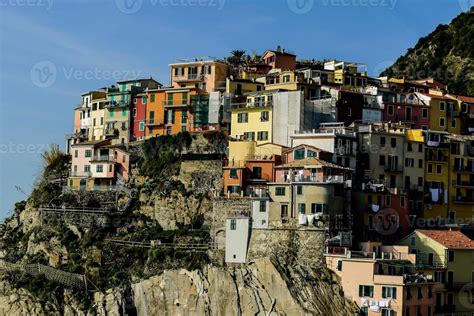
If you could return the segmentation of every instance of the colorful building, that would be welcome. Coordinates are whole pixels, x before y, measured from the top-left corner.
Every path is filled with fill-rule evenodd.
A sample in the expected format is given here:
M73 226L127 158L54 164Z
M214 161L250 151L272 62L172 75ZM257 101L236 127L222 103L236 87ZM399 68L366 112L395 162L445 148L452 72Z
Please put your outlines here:
M430 110L431 108L430 116L430 120L429 129L435 131L443 131L448 132L454 134L460 134L461 130L461 121L460 110L458 102L449 97L444 95L442 91L430 89L428 95L430 98Z
M146 130L145 126L146 122L147 106L148 101L147 92L139 93L133 98L132 107L132 123L133 121L131 139L135 141L145 139L146 134Z
M451 229L441 230L428 230L424 229L415 231L399 242L400 245L408 246L410 253L416 254L420 261L416 263L422 266L426 269L430 270L434 281L445 283L446 293L435 293L436 308L435 313L443 314L460 315L463 313L471 313L474 309L473 299L474 293L472 284L474 272L473 256L474 250L474 241L469 238L460 231Z
M295 70L296 62L296 55L290 53L279 47L278 46L277 50L268 50L263 53L261 58L263 63L267 65L271 66L271 69L279 69L283 71L289 70L291 71Z
M171 86L175 88L191 88L203 90L209 93L211 92L224 90L226 87L226 78L228 77L229 73L228 65L222 61L209 57L205 57L201 58L178 60L176 63L170 64L171 71L170 78Z
M415 92L413 93L399 93L389 96L385 102L384 100L385 108L383 117L384 121L401 122L413 129L428 129L430 125L430 102L431 98L420 93Z
M437 297L444 294L444 287L442 283L433 279L433 275L425 274L423 270L417 267L417 255L410 253L407 246L389 246L376 242L364 242L359 245L359 251L341 247L328 247L325 254L326 266L339 276L345 296L356 303L360 308L360 315L375 316L385 315L390 316L407 315L432 316L441 304L437 305Z

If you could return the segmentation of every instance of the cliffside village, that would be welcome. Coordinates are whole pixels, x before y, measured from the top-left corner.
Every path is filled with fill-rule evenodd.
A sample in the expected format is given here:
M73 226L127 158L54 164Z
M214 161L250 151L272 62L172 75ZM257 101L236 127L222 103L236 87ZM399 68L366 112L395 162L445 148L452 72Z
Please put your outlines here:
M336 60L319 63L297 61L296 55L280 48L266 51L258 58L242 64L233 64L225 60L208 57L179 60L170 65L170 85L166 86L151 78L121 81L111 86L82 94L82 103L74 109L74 131L67 138L67 149L73 159L66 190L106 190L129 182L136 157L129 151L129 145L162 135L174 135L181 132L198 133L221 131L229 136L227 156L223 158L223 188L218 197L228 203L247 201L251 207L246 211L229 212L225 220L225 261L230 264L248 262L249 235L260 230L317 231L325 233L324 256L326 265L340 277L345 295L360 306L362 315L400 316L459 315L472 311L474 300L474 231L470 230L474 200L474 97L452 94L444 84L433 79L419 80L368 76L366 65Z

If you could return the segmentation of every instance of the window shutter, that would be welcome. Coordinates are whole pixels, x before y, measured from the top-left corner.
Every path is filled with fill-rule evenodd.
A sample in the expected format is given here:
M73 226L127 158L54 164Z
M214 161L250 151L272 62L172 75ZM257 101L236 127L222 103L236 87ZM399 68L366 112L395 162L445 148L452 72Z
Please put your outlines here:
M359 285L359 297L363 297L363 286L361 285Z

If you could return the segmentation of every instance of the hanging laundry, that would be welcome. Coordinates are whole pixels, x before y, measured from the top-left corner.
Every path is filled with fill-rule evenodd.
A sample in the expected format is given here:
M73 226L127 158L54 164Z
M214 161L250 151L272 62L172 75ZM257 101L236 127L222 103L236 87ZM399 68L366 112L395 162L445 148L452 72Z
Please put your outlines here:
M380 206L376 204L372 204L371 207L373 212L378 212L380 210Z
M307 223L307 218L305 214L299 214L299 224L302 225L306 225Z
M439 189L430 189L431 198L432 202L437 203L439 200Z
M312 215L307 215L308 224L311 225L313 224L315 217L315 215L311 214Z
M390 301L388 300L382 300L380 301L379 302L379 307L389 307L390 303Z

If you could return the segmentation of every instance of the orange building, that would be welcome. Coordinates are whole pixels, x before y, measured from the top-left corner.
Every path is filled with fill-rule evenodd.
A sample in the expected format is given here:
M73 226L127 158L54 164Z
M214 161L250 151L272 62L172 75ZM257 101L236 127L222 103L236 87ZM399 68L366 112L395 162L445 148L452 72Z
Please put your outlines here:
M207 94L202 90L194 88L176 88L170 87L161 89L148 90L148 101L145 125L147 138L159 135L173 135L185 131L193 131L194 127L192 110L191 105L191 97L198 94Z

